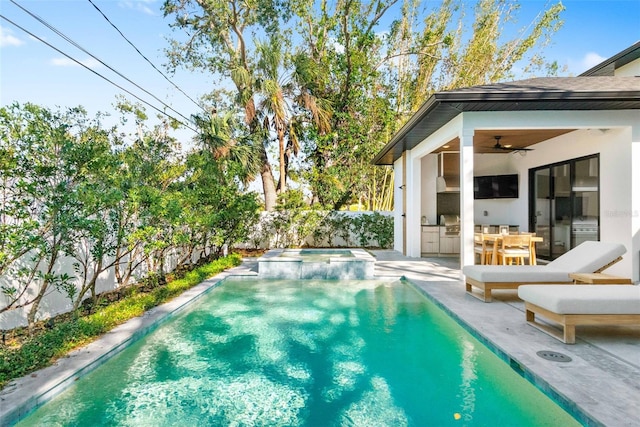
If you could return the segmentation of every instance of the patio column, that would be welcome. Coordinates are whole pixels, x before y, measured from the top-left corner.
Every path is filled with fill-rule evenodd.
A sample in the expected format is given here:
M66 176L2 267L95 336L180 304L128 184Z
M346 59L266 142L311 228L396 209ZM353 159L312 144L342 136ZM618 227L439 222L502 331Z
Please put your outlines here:
M460 235L461 242L460 247L460 262L461 266L474 264L474 242L473 238L474 234L474 163L473 138L474 133L473 129L463 129L459 136L460 142Z
M405 246L404 255L411 257L421 257L421 225L420 220L421 210L421 159L415 157L409 149L406 153L406 178L404 191L405 195L405 216L404 220L405 228Z
M640 282L640 168L636 167L631 167L631 226L632 246L631 250L632 268L632 279L636 282ZM631 164L640 165L640 124L632 126L631 153Z

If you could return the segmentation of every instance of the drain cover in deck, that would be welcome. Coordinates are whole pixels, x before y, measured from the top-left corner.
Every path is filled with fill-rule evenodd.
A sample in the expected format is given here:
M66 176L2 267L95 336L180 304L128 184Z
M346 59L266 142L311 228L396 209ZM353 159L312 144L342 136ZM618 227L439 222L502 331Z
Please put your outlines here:
M540 357L547 360L558 362L569 362L572 360L571 357L561 353L547 350L542 350L544 351L538 351L536 354Z

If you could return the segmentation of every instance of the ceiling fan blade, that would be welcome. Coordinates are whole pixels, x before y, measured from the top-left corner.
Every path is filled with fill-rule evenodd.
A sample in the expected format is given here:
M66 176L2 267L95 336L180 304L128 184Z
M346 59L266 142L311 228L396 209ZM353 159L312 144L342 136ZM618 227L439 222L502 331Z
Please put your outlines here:
M494 149L507 151L511 152L524 151L532 151L535 149L527 148L509 147L503 146L500 142L501 136L495 136L496 143L493 147Z

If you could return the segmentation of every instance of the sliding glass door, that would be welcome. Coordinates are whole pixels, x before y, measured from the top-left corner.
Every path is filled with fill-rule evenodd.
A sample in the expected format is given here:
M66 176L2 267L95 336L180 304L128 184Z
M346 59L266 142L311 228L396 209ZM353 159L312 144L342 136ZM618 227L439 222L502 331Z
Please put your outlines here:
M537 253L540 258L552 260L586 240L599 240L599 156L595 155L530 169L529 175L530 194L529 207L530 229L545 240L537 245Z

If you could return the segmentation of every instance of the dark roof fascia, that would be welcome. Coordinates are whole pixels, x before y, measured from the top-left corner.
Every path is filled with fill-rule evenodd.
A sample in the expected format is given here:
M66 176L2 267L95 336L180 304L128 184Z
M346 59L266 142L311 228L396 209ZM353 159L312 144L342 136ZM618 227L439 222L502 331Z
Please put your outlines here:
M639 58L640 58L640 40L633 45L590 69L579 75L579 77L584 77L606 75L612 75L614 74L609 72L608 68L611 67L613 71Z
M480 94L472 94L475 96L469 96L469 94L452 94L439 100L442 103L461 103L465 104L469 103L488 102L508 102L535 101L542 102L562 100L567 101L581 101L585 100L590 101L596 100L601 101L609 100L613 101L638 100L640 95L639 91L608 91L604 92L600 91L585 92L555 91L548 91L544 92L528 92L490 94L486 93Z

